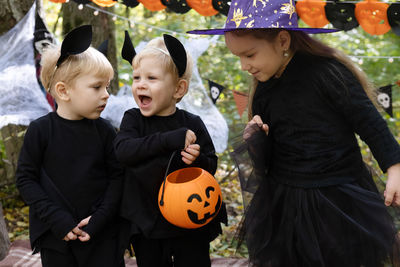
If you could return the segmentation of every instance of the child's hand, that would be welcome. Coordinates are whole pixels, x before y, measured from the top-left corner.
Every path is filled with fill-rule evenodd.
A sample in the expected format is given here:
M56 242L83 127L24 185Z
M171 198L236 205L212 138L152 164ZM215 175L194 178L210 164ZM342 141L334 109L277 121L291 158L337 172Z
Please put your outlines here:
M81 242L85 242L90 240L90 235L84 231L82 230L81 229L81 233L78 237ZM81 221L78 225L79 228L81 228L87 225L88 224L91 217L92 216L90 216L86 218Z
M190 145L195 143L197 138L196 137L195 133L193 131L189 130L187 130L185 140L185 145L184 149L185 151L188 147Z
M386 185L386 190L384 191L385 203L386 207L391 205L396 206L400 206L400 163L398 163L388 168L387 173L388 173L388 177Z
M255 115L252 119L252 120L248 122L245 128L243 135L243 139L246 140L252 136L256 131L261 129L262 130L268 135L269 127L268 125L263 123L261 118L259 115Z
M83 231L77 226L74 228L69 232L68 231L67 235L62 239L66 241L75 240L81 235Z
M182 159L185 163L189 165L193 163L199 155L200 153L200 145L196 144L190 144L185 150L181 151Z

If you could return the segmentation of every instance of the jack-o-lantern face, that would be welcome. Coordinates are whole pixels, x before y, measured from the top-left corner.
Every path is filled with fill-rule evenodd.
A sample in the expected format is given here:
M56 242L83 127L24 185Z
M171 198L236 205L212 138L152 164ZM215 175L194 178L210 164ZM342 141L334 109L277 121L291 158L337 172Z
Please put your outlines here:
M205 189L205 198L196 193L190 195L187 201L188 203L192 203L195 199L201 205L194 205L193 209L188 209L187 211L189 218L193 223L201 225L205 224L209 220L213 218L218 212L221 206L221 200L220 196L215 193L215 187L210 186ZM215 194L216 196L212 195L211 194ZM210 209L211 206L211 211Z
M372 35L380 35L384 34L390 30L390 26L388 21L387 12L389 5L385 3L367 0L356 3L355 13L357 20L363 29L368 33Z
M297 13L302 20L309 26L315 28L321 28L328 24L329 22L326 17L325 10L325 8L326 2L310 0L302 0L304 1L299 1L296 3L296 7Z
M327 3L325 7L325 10L326 16L329 22L336 28L341 30L348 31L359 26L359 24L355 16L355 5L350 3Z
M218 14L218 11L214 9L214 8L212 4L212 0L187 0L188 5L193 9L203 16L212 16Z
M206 171L200 168L192 167L178 170L168 175L165 181L165 186L162 185L159 191L158 204L163 217L169 222L179 227L190 229L197 228L207 224L217 215L222 205L222 196L220 188L214 177Z

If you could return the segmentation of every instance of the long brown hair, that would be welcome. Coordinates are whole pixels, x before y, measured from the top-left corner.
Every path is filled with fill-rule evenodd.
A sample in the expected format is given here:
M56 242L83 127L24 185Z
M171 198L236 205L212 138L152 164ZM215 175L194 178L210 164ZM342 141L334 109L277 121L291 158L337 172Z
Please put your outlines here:
M341 51L327 45L316 39L312 38L307 34L301 31L288 31L291 37L290 51L294 54L295 52L299 51L318 56L335 59L340 62L349 69L361 84L367 95L375 106L378 107L375 96L375 91L373 85L368 79L365 73L347 56ZM263 39L269 42L273 41L283 29L255 29L253 30L238 30L233 32L235 35L240 36L251 35L258 39ZM255 91L258 84L258 82L254 77L252 86L249 90L248 116L250 121L252 118L252 112L251 108Z

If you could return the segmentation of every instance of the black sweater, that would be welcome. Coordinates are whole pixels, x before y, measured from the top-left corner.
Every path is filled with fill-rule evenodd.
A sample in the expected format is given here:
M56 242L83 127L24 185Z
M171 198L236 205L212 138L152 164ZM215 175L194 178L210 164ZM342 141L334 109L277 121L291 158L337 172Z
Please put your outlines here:
M254 115L259 114L263 121L269 125L269 163L269 175L280 182L308 187L332 185L356 180L369 175L362 158L355 134L359 135L368 145L383 171L392 165L400 162L400 149L399 145L390 132L385 122L368 97L359 82L347 68L336 60L296 53L280 78L273 78L263 83L259 83L255 93L252 107Z
M20 154L16 174L16 183L22 197L30 207L30 236L32 249L36 240L49 229L58 240L62 240L66 234L74 228L84 218L92 216L88 224L84 229L92 238L101 231L113 221L119 204L123 175L122 169L116 159L112 143L116 133L112 126L108 122L101 118L94 120L84 119L75 121L61 118L55 111L32 122L28 127Z
M126 177L124 181L121 214L132 223L131 233L141 233L151 238L164 238L177 236L185 234L198 234L208 239L212 240L221 232L220 221L226 222L226 211L224 205L217 217L207 225L195 230L188 230L176 227L166 221L162 216L159 210L157 201L159 189L162 183L169 159L174 151L179 151L172 161L169 173L181 168L190 167L181 160L180 151L184 148L186 132L190 128L196 135L197 139L196 143L200 145L200 155L190 166L201 167L213 175L217 167L217 159L212 141L205 126L199 117L183 110L177 109L173 115L163 117L159 116L146 117L141 115L140 110L134 108L125 112L120 129L114 142L118 160L126 166Z

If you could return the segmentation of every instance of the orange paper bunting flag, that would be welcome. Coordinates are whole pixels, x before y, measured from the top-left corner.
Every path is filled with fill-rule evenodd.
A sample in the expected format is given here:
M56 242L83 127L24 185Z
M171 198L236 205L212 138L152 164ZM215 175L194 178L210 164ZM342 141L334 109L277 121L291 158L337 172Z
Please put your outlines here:
M240 117L241 117L243 113L247 106L248 99L248 95L244 93L234 90L232 90L237 109Z

